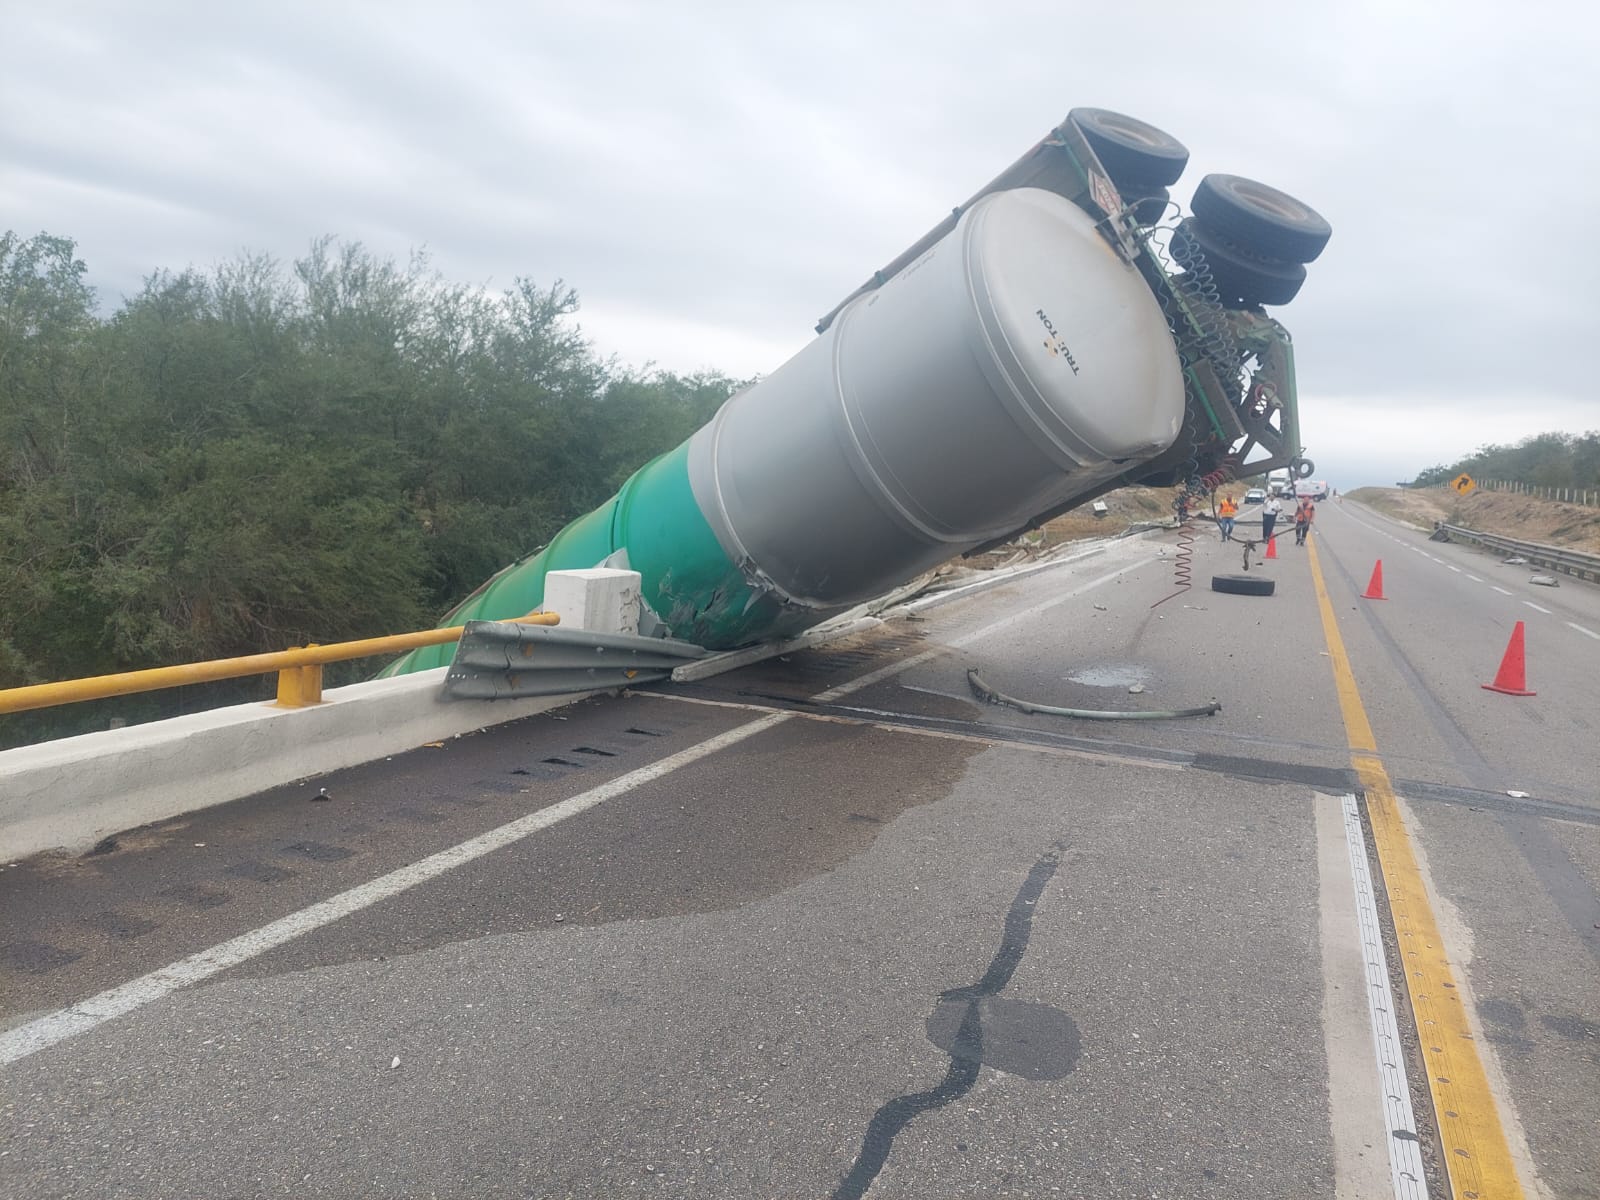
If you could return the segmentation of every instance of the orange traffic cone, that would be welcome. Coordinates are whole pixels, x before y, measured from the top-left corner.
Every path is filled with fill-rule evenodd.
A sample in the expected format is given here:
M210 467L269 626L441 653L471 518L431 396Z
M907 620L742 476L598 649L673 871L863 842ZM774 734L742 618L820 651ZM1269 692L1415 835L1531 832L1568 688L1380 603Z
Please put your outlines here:
M1276 540L1275 535L1269 537L1268 544L1264 557L1264 560L1276 559L1278 556L1276 550Z
M1382 600L1387 598L1383 595L1382 560L1378 559L1370 579L1368 587L1362 598Z
M1490 684L1481 685L1484 689L1515 696L1534 696L1536 692L1526 689L1524 639L1524 622L1519 620L1514 628L1494 682Z

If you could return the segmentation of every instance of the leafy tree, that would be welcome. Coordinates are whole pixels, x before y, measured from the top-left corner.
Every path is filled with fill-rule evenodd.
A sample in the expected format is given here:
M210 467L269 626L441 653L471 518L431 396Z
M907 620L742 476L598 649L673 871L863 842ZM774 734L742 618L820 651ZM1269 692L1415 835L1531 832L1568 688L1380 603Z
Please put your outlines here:
M1464 471L1475 477L1510 480L1542 487L1600 488L1600 430L1579 435L1551 432L1534 435L1514 444L1489 444L1481 447L1451 466L1438 465L1422 472L1409 485L1416 487L1436 486L1446 483Z
M368 636L426 626L497 569L545 543L564 524L606 498L639 465L684 440L736 387L726 377L629 370L599 358L575 324L577 292L560 281L544 288L522 277L500 295L440 279L420 252L401 264L325 237L292 265L248 253L209 272L156 270L109 318L99 318L72 241L44 234L27 241L10 232L0 239L0 687ZM245 681L0 719L0 744L92 727L113 713L139 719L264 693L271 681Z

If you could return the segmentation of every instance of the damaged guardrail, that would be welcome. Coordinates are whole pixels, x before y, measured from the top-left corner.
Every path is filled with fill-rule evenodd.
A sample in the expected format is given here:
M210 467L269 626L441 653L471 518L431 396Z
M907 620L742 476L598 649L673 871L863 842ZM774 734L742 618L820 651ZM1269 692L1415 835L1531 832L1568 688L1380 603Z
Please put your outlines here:
M445 694L453 698L491 699L569 694L623 687L666 679L675 667L707 655L705 648L686 642L627 634L544 627L497 621L468 621L444 683Z
M1462 540L1497 552L1523 556L1531 564L1591 581L1600 581L1600 556L1496 535L1440 522L1435 528L1435 540ZM1446 536L1442 539L1437 538L1440 533Z

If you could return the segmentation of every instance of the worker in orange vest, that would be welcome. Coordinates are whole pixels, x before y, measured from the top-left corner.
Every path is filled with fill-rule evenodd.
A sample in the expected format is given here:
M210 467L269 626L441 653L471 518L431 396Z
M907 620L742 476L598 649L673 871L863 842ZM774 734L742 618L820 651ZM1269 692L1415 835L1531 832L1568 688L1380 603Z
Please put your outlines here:
M1225 542L1232 540L1232 534L1238 507L1231 494L1225 496L1218 509L1217 523L1221 534L1221 540Z
M1301 499L1295 514L1296 545L1304 545L1311 530L1315 514L1315 507L1310 497L1308 496Z

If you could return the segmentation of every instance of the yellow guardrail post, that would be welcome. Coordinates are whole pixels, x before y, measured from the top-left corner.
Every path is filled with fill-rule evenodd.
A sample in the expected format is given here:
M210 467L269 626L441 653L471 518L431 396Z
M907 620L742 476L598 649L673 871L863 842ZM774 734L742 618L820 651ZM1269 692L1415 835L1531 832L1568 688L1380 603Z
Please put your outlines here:
M287 667L279 671L277 693L275 704L280 707L302 707L322 703L322 664L317 663L296 667ZM315 649L318 643L308 643L305 649Z

